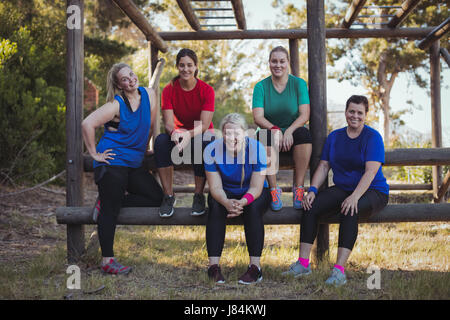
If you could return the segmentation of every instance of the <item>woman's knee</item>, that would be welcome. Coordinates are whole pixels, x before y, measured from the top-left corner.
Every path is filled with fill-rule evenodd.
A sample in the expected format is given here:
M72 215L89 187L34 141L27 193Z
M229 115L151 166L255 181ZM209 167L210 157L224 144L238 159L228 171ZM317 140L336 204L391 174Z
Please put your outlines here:
M160 150L164 149L168 147L171 141L171 137L167 134L165 133L161 133L156 137L154 147L156 153L156 150Z
M293 132L294 144L294 145L303 144L311 144L312 142L312 138L309 130L305 127L299 127Z

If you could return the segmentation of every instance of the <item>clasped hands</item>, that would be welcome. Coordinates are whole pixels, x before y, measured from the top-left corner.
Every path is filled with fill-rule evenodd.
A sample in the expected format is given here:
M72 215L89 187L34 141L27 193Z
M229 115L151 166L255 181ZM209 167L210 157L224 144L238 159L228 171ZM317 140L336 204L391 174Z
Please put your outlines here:
M224 205L228 213L227 218L231 218L236 217L242 214L244 209L244 207L247 203L247 199L243 198L239 200L235 199L227 199L226 203Z

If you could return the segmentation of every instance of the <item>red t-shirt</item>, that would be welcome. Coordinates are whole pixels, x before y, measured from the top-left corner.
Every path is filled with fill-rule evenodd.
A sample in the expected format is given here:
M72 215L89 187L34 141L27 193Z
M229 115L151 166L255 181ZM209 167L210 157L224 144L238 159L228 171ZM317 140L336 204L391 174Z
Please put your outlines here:
M166 85L162 92L162 97L161 110L173 110L174 114L174 123L175 129L184 128L182 129L190 130L194 128L194 122L195 120L199 121L202 110L214 112L214 100L215 96L213 88L209 85L201 80L197 78L197 84L192 90L186 91L182 89L177 78L173 83ZM211 122L209 129L213 129L213 123Z

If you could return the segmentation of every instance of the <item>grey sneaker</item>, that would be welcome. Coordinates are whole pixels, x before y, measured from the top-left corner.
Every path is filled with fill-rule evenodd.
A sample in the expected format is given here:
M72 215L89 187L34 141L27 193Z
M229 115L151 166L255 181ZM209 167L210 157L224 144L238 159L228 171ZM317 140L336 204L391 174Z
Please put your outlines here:
M331 275L326 281L325 283L330 285L339 286L346 284L347 280L346 279L345 273L344 275L339 269L335 268L333 268Z
M168 218L172 216L174 212L174 206L176 202L175 196L164 195L164 197L162 203L160 207L159 213L161 218Z
M307 268L306 268L297 260L295 263L291 264L288 271L282 273L282 275L290 275L295 277L296 278L307 275L311 274L311 267L309 264Z
M203 193L195 193L193 197L193 201L192 208L191 216L200 216L204 214L205 212L205 197Z

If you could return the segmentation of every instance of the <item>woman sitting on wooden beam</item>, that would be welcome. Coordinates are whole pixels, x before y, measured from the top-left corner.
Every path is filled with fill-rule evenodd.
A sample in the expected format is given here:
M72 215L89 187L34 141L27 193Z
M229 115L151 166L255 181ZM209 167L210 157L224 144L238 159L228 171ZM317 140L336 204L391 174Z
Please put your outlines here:
M273 172L272 167L278 168L277 160L279 151L291 154L294 162L293 193L293 207L301 210L304 193L304 180L311 156L312 142L310 132L304 125L309 121L310 111L310 102L306 82L302 79L289 74L289 54L284 47L278 46L271 51L269 57L270 76L257 83L254 88L253 95L252 109L254 121L259 127L256 138L267 147L268 167L267 177L272 197L271 209L278 212L283 206L281 198L282 190L277 184L276 172Z
M205 198L203 193L206 180L203 162L202 152L213 136L213 125L212 121L214 110L214 92L213 88L201 80L197 78L198 70L198 58L194 51L187 49L181 49L176 58L176 66L179 73L162 91L161 104L162 114L166 133L161 134L156 138L154 147L156 164L164 193L164 198L160 208L160 216L164 218L170 217L174 214L175 196L173 190L173 170L174 158L183 153L183 162L193 161L195 188L191 215L198 216L205 214ZM190 153L190 156L185 160L185 156Z
M128 65L123 63L114 64L108 73L107 80L107 103L90 114L82 123L82 133L87 150L94 160L94 173L95 181L98 186L99 199L94 210L94 218L98 223L98 235L103 258L101 269L103 273L114 274L128 274L132 269L118 263L114 257L113 247L116 223L121 207L157 207L161 205L163 194L161 187L152 175L142 167L142 162L147 151L156 118L156 96L152 88L139 87L138 78ZM97 146L95 144L95 129L104 125L105 129L104 133Z
M204 156L206 175L210 189L208 200L209 211L206 227L206 241L209 260L208 276L217 283L224 283L225 280L218 265L224 244L227 218L234 218L242 215L244 224L245 234L250 260L250 264L246 273L239 278L239 283L246 284L262 281L262 275L260 263L260 259L264 243L264 225L262 217L270 205L270 193L265 179L266 161L266 155L264 146L256 140L250 138L246 135L247 125L244 118L236 113L226 115L221 123L220 127L223 137L209 144L205 149Z
M341 285L346 283L344 268L356 241L358 232L358 220L360 216L369 216L381 210L387 205L389 196L389 187L382 172L382 165L385 160L385 152L382 138L379 132L364 124L368 110L368 99L363 96L353 95L347 100L345 114L348 126L334 131L330 133L324 145L320 162L313 176L309 191L305 197L303 203L304 212L301 218L300 247L299 259L283 274L289 274L298 277L307 275L311 273L311 268L309 263L310 251L317 234L319 218L338 213L340 222L337 259L330 277L326 280L326 284ZM320 187L327 178L330 167L333 172L333 180L335 185L318 191Z

